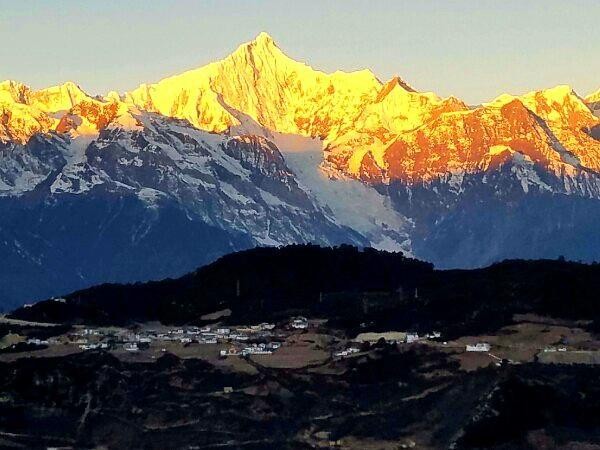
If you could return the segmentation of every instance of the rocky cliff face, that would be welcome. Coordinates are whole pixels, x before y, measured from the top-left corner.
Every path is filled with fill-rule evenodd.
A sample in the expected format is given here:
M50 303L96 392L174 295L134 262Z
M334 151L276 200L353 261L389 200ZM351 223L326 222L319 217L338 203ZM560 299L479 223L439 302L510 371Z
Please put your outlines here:
M330 210L321 206L311 194L301 188L275 145L261 136L228 136L208 133L192 127L188 122L151 113L128 109L123 115L112 117L116 104L84 101L69 110L59 122L58 128L68 117L71 125L62 132L34 133L24 145L15 140L3 143L0 154L0 234L3 238L0 253L7 265L3 266L1 296L9 300L42 297L105 281L128 281L177 275L228 252L259 245L278 245L308 241L332 246L346 241L368 246L369 240L359 233L338 222Z

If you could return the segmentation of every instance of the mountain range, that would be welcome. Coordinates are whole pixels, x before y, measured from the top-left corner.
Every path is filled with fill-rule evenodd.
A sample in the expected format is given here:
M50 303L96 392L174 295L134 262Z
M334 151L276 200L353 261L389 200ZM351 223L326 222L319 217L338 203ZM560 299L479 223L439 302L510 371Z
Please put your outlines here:
M220 61L126 92L92 97L73 82L37 91L17 81L0 82L0 260L0 303L4 308L109 281L126 282L177 276L230 252L258 246L312 243L329 246L345 243L401 252L434 262L437 267L478 267L507 258L566 258L587 261L600 260L600 91L583 98L566 85L515 96L505 94L475 107L459 99L416 90L398 76L384 83L370 71L324 73L287 57L266 32Z

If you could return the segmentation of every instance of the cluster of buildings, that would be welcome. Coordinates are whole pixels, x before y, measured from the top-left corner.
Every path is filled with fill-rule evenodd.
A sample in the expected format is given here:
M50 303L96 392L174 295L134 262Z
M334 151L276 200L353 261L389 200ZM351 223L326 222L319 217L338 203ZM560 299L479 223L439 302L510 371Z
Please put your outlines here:
M109 350L122 349L128 352L136 352L148 348L152 343L169 342L175 342L183 345L194 344L230 344L229 348L220 352L222 356L238 355L242 356L256 354L271 354L281 346L281 342L276 342L278 336L275 336L275 324L265 322L255 325L233 327L221 326L209 326L199 327L195 326L153 329L143 329L135 330L120 328L81 328L62 336L45 339L31 338L25 342L38 346L58 344L75 345L82 350L93 350L100 349ZM284 328L288 330L307 330L310 326L310 322L306 317L291 317ZM65 301L61 299L56 301Z
M353 341L361 343L367 342L371 344L377 343L380 339L384 339L388 343L394 344L403 343L408 343L408 344L430 339L437 339L441 338L441 332L435 331L422 335L411 332L389 331L391 332L368 332L359 334Z
M106 334L100 330L87 328L65 336L51 337L46 339L34 338L30 338L26 340L27 344L51 346L52 345L67 344L76 345L82 350L105 349L113 348L115 337L113 334Z
M466 347L466 351L469 352L489 352L492 346L488 343L483 342L479 342L475 344L467 344Z
M270 342L268 343L255 343L245 347L241 348L237 348L233 346L226 350L220 350L220 357L238 356L261 355L267 355L271 354L282 346L280 342Z
M346 349L341 351L335 352L333 356L342 358L347 357L353 354L360 352L360 349L359 349L355 347L350 347Z
M250 341L256 341L268 339L272 337L272 331L275 327L275 324L265 323L244 327L231 328L227 327L191 327L170 329L165 331L159 332L152 330L141 331L137 333L130 333L124 336L123 348L127 351L134 352L139 350L152 342L178 342L184 345L195 343L200 344L213 344L224 343L235 344Z
M27 345L28 344L37 345L53 345L58 343L57 339L53 338L44 339L34 338L30 338L26 340Z
M116 333L112 332L105 332L98 329L86 328L68 336L70 340L66 343L76 344L81 350L109 349L114 348L118 339Z
M293 329L307 329L309 326L309 322L307 318L303 317L292 318L290 325Z
M195 326L160 329L142 329L134 331L122 328L82 328L62 336L45 339L31 338L25 342L35 345L51 345L55 344L76 345L82 350L93 350L97 349L112 350L120 348L128 352L135 352L146 349L153 343L162 343L174 342L184 345L193 344L227 344L231 346L224 356L234 355L269 354L281 347L281 342L273 342L277 337L274 332L275 324L265 322L255 325L234 327L218 326L209 326L199 327ZM308 328L308 320L300 317L290 320L290 327L298 329Z
M563 347L547 347L543 349L543 352L551 352L549 353L556 352L565 352L567 351L567 347L561 346Z

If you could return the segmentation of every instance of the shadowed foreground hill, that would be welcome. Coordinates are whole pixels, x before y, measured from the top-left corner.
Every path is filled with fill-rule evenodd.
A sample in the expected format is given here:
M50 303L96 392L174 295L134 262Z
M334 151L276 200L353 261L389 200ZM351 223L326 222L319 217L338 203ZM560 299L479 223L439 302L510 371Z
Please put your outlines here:
M218 327L228 324L233 332L216 344L184 343L158 337L139 351L127 352L124 343L105 350L84 350L62 337L63 344L37 348L14 347L0 354L0 443L21 448L64 447L77 448L272 449L339 448L349 450L410 448L471 450L482 449L574 450L600 448L600 341L593 330L598 324L599 266L556 261L508 261L479 270L443 271L400 254L344 247L293 246L281 248L262 248L231 254L180 279L133 285L104 285L17 310L14 317L39 321L66 322L59 333L68 333L70 323L133 325L119 331L127 336L163 327L131 323L148 320ZM264 337L281 343L279 349L270 354L224 356L220 351L252 344L238 344L230 337L248 324L271 321L275 328ZM442 338L398 343L386 342L357 344L353 338L362 331L417 330L421 336L438 329ZM312 322L310 329L296 330L289 327L290 315L329 319ZM489 352L465 352L465 344L478 339L492 343ZM12 323L5 331L34 338L34 331ZM340 356L340 349L355 348L350 355Z
M401 327L417 329L436 327L448 332L480 331L504 325L514 313L533 312L562 318L595 320L599 317L597 298L600 287L600 266L548 260L532 261L506 261L483 269L442 271L433 269L433 265L405 257L401 254L366 249L361 251L353 247L322 248L315 246L291 246L279 248L260 248L228 255L179 279L128 285L103 285L66 295L64 301L50 300L16 310L12 316L22 319L52 322L119 324L137 321L159 320L165 323L201 323L202 315L229 308L233 311L228 320L233 323L283 319L295 314L315 315L328 318L350 328L367 325L371 328Z
M294 245L281 248L258 248L228 255L179 279L126 285L116 284L101 285L67 295L65 303L50 300L31 307L20 308L14 313L14 317L52 321L67 321L81 319L88 321L118 321L154 319L178 322L195 320L200 315L224 308L241 309L250 314L260 306L271 312L282 309L311 307L317 304L321 293L347 291L351 292L393 290L405 284L412 286L433 270L433 265L404 257L401 253L380 252L370 249L362 251L350 246L327 248L309 245Z

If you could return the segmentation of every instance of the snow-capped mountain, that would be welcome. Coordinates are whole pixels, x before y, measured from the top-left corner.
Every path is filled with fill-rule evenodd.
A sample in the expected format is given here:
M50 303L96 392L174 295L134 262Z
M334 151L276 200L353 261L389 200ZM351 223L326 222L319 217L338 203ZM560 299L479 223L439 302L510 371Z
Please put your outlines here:
M300 187L276 146L260 135L229 136L205 132L192 127L188 122L103 102L100 108L82 108L81 102L66 112L53 131L33 134L26 142L6 141L0 146L0 250L9 270L3 274L2 296L17 297L25 290L30 295L45 295L108 280L131 280L175 275L192 269L224 253L258 245L277 245L304 242L332 245L343 243L370 245L368 238L343 224L328 207L320 205L310 193ZM14 277L23 277L37 279L38 283L24 287ZM104 119L103 110L118 112L120 108L124 112Z
M90 96L73 82L37 91L15 81L0 82L0 257L5 263L0 272L0 297L9 303L39 298L105 281L130 281L178 275L227 252L252 246L311 242L327 245L346 243L405 251L443 266L476 266L507 257L566 257L589 260L600 259L600 237L596 230L600 212L600 118L593 114L600 102L598 93L583 99L566 85L518 96L504 95L472 109L456 97L442 98L431 92L419 92L397 76L384 84L369 71L324 73L288 57L265 32L253 41L242 45L223 60L120 94Z
M565 173L578 176L582 173L586 181L581 189L595 189L587 174L600 170L600 142L591 133L600 122L585 103L568 85L530 93L520 97L504 95L474 110L456 98L441 99L435 94L417 92L397 76L383 85L370 71L325 74L287 57L267 34L263 33L254 41L243 45L224 60L137 89L124 95L124 100L141 108L188 120L198 128L219 131L261 133L272 139L272 132L300 135L323 140L324 164L340 173L365 181L386 183L395 179L422 181L452 174L484 171L511 153L518 153L548 168L560 177Z

